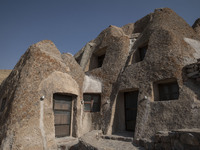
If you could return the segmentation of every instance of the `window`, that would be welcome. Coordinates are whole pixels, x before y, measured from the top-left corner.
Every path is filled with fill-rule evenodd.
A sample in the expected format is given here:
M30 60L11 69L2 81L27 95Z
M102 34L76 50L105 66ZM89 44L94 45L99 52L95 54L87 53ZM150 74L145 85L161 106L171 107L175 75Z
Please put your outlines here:
M87 66L85 70L86 71L92 70L98 68L102 67L103 63L106 53L106 51L107 47L104 47L100 49L96 49L93 53L89 61L88 62Z
M104 55L98 56L98 67L101 67L103 63L104 57L105 59L105 53Z
M101 97L100 99L100 94L84 94L83 99L84 97L84 111L89 112L99 112L100 110L100 101Z
M130 58L130 60L129 64L132 64L137 63L143 61L146 55L146 54L148 47L148 43L144 44L143 45L143 46L138 47L136 51L134 51Z
M0 113L1 112L5 109L6 102L6 98L4 98L1 103Z
M158 84L159 94L159 100L162 101L169 100L173 100L178 99L179 95L179 87L177 81L173 81L175 82L165 83Z
M146 46L139 48L139 54L140 60L141 62L144 58L146 54L146 52L148 48L147 44Z

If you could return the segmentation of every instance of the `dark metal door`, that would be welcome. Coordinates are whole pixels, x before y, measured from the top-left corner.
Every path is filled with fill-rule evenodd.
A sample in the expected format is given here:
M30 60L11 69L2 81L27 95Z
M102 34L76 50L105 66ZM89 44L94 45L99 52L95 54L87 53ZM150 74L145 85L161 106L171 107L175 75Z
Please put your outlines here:
M129 131L133 131L134 133L135 129L136 122L137 112L137 107L138 95L138 91L134 91L132 92L126 92L124 93L125 101L125 116L126 130Z
M64 95L54 94L54 98L53 96L54 102L54 116L55 132L55 136L57 137L70 136L70 132L71 118L71 114L72 98L71 96Z

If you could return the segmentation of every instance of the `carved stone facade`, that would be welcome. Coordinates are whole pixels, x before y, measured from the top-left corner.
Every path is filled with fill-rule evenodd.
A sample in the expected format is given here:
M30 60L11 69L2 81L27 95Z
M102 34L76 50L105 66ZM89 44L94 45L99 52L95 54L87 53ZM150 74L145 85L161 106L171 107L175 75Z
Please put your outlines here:
M190 26L180 17L175 12L168 8L157 9L152 13L134 23L128 24L120 28L112 25L100 33L98 37L88 43L74 56L67 54L61 54L52 42L47 40L32 45L21 58L6 80L0 85L0 137L1 149L57 149L57 136L81 137L84 134L94 130L101 130L104 135L111 135L117 133L129 132L135 140L146 139L153 141L158 131L171 131L171 130L200 128L200 99L199 82L195 82L189 78L188 74L190 70L185 68L189 65L197 62L200 57L200 38L196 24L194 29Z

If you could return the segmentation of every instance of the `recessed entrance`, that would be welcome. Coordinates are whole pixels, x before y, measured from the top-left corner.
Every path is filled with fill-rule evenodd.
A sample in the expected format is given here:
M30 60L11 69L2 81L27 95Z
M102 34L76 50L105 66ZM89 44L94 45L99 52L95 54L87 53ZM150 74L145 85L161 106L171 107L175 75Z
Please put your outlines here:
M135 129L136 122L137 112L137 107L138 95L138 91L132 91L130 92L125 92L124 95L124 99L125 105L124 103L125 109L125 119L126 131L133 131L134 133Z
M72 100L72 96L56 94L53 95L54 103L54 107L53 105L54 113L54 118L55 132L55 136L58 137L70 136L71 120L71 114Z

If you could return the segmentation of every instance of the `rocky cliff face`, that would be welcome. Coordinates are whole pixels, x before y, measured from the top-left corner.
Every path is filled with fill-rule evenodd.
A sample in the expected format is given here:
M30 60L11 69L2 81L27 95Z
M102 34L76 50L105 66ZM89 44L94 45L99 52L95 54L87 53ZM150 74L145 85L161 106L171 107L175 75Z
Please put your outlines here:
M53 95L56 93L73 96L72 104L70 136L79 137L88 132L95 130L102 130L104 134L110 135L114 133L127 131L125 108L125 93L130 92L138 92L138 97L132 101L138 102L135 108L137 113L135 120L131 120L131 128L134 128L134 139L140 139L144 138L153 140L156 132L162 130L173 130L185 128L189 129L194 128L200 128L200 122L199 118L200 110L199 85L188 77L184 67L196 62L200 57L200 37L197 30L198 25L190 26L172 10L168 8L162 9L157 9L152 13L133 23L128 24L122 27L110 26L104 30L93 40L86 44L74 57L69 54L61 54L51 41L42 41L31 46L21 58L9 76L0 86L0 102L1 106L0 117L0 140L2 149L57 149L57 142L54 124L55 118L53 109L54 107ZM91 94L97 93L101 94L100 112L88 112L84 111L84 101L83 97L84 93ZM175 94L178 94L175 99L169 99L162 101L160 92L169 95L163 92L165 90L159 90L160 86L167 85L167 89L172 84L176 84Z
M81 99L79 97L81 89L79 86L83 80L83 72L72 56L68 54L61 55L55 46L51 41L42 41L31 46L21 58L7 79L0 87L1 101L6 100L3 108L0 113L1 117L0 124L0 131L1 149L33 149L37 150L42 149L56 149L54 124L53 104L52 97L53 99L53 93L63 93L65 92L77 95L77 102ZM79 134L79 130L76 125L79 117L74 117L73 135L76 136ZM78 116L80 110L79 105L75 108L73 115ZM77 73L73 73L75 69ZM41 97L45 97L42 101Z
M124 72L121 74L119 83L119 90L132 89L138 89L140 93L138 97L138 110L136 128L135 137L141 138L142 137L151 137L156 131L163 130L167 130L183 128L198 128L199 124L196 113L199 112L199 100L195 99L196 95L192 90L190 90L184 80L182 71L184 66L197 61L200 56L199 53L199 49L194 48L191 42L187 41L194 41L199 45L200 38L188 24L172 10L166 8L164 9L157 10L149 17L144 17L143 19L151 18L146 25L146 27L142 30L140 35L133 45L132 55L133 59L139 47L147 43L148 47L144 60L136 63L132 61L132 63L126 67ZM168 82L167 79L173 79L177 80L179 87L179 98L174 101L158 101L156 95L158 91L156 89L159 82ZM138 26L144 26L139 24L148 21L139 21ZM194 112L193 106L197 106ZM149 97L145 100L145 96Z
M198 18L195 22L192 27L193 27L193 28L199 36L200 34L200 18Z
M155 12L148 15L134 23L125 25L121 28L111 26L103 31L97 38L91 41L80 52L75 55L76 60L77 60L89 76L91 75L101 79L103 84L102 99L102 130L107 134L125 130L124 105L122 101L124 101L123 94L130 91L139 91L138 99L137 124L136 122L135 138L139 138L143 137L148 138L152 137L155 132L159 130L168 130L173 129L199 127L199 124L196 113L200 111L197 109L192 112L194 104L198 108L198 100L193 98L197 95L188 86L184 80L182 71L184 66L196 62L200 55L200 51L199 46L200 38L193 28L189 26L186 22L173 11L167 8L162 9L156 9ZM169 80L177 81L179 88L179 98L174 101L166 101L164 102L158 101L157 92L157 87L160 82L172 82ZM105 53L105 58L101 67L93 67L96 58ZM144 59L140 61L139 54L139 49L145 47L147 48ZM109 100L109 104L105 103Z
M6 79L12 70L0 70L0 85L2 83L4 79Z

